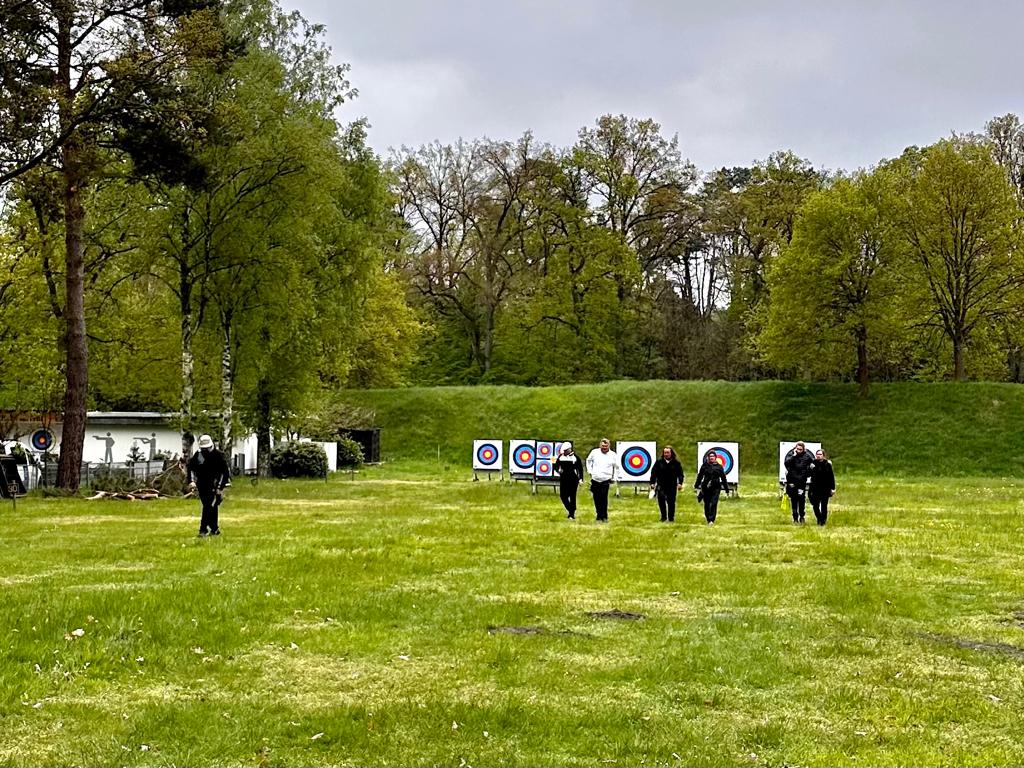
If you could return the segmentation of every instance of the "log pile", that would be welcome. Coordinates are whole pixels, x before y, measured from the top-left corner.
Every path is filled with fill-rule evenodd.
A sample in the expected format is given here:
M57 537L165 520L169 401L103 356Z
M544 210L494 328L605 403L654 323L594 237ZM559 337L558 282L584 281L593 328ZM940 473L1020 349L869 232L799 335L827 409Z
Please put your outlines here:
M133 501L142 500L151 500L161 498L162 494L158 490L151 488L141 488L128 492L121 492L99 491L92 496L88 497L88 500L112 499Z

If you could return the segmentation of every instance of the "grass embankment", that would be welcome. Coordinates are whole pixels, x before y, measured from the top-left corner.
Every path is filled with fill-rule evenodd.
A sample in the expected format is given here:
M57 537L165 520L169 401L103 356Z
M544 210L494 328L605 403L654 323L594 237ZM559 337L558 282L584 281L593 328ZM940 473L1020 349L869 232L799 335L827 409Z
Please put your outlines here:
M1014 476L1024 473L1024 386L986 383L876 384L867 399L858 399L854 385L765 382L617 382L605 384L547 388L499 387L465 387L344 392L340 401L375 411L385 455L397 459L442 457L445 462L469 465L473 439L571 439L584 453L604 435L614 440L655 440L679 447L688 468L698 440L732 440L741 443L741 470L768 475L775 471L779 440L820 440L832 454L838 472L860 472L882 475L978 475Z
M692 497L684 495L676 525L659 524L654 504L641 495L612 501L610 526L595 526L584 494L579 522L568 522L550 490L531 497L528 486L467 481L465 466L420 475L392 465L324 483L237 484L222 512L223 537L196 540L197 510L194 501L96 502L32 498L0 507L0 765L752 765L991 765L1024 763L1024 604L1021 481L841 477L830 527L793 527L778 506L770 474L750 479L743 498L723 502L717 527L702 526ZM634 620L593 615L615 610L643 616Z

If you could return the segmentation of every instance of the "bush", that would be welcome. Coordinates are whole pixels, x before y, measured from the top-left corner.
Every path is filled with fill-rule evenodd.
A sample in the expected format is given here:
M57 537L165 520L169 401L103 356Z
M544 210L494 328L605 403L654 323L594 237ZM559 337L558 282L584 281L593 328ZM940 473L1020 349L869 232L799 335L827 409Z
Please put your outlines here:
M326 478L328 467L326 452L320 445L309 443L289 442L274 449L270 458L270 469L273 476L279 478L290 478L303 477Z
M359 467L363 464L364 458L361 447L358 443L350 438L344 437L336 439L337 449L337 463L339 468Z

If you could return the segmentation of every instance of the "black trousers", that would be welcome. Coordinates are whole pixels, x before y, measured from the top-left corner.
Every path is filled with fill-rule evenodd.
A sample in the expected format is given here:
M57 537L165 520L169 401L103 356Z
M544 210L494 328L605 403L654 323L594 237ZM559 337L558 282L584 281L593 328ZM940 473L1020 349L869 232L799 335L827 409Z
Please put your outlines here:
M715 522L717 515L717 510L721 489L711 491L702 491L704 510L704 515L707 522Z
M221 499L213 489L207 490L198 490L198 495L202 505L202 512L200 526L200 533L211 533L219 531L218 518L218 510Z
M559 488L561 501L570 518L575 518L575 514L577 507L577 493L579 484L574 475L571 483L567 482L561 482Z
M787 494L790 499L793 520L799 522L803 522L805 517L806 495L806 491L795 487L787 487Z
M674 521L676 505L677 490L675 486L671 486L671 488L664 490L659 487L656 495L662 521Z
M611 481L595 481L591 480L590 489L593 497L596 514L597 521L608 521L608 496Z
M811 501L814 514L818 525L823 526L827 523L828 514L829 494L821 496L811 495Z

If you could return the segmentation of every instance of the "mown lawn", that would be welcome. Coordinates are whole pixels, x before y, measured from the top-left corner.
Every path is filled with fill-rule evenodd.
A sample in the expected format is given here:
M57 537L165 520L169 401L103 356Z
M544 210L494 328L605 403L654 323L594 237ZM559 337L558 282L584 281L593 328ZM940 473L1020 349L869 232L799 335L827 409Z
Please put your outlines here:
M612 500L609 526L566 520L551 490L532 497L526 485L468 482L466 471L423 466L377 468L328 482L236 484L222 512L223 537L198 540L195 502L93 502L33 498L0 507L0 765L43 765L880 765L1021 764L1024 758L1024 481L967 478L907 480L842 476L830 527L794 527L779 506L771 477L746 478L742 499L723 502L718 526L706 528L690 495L681 498L681 523L663 525L646 495ZM643 618L592 616L614 611Z

